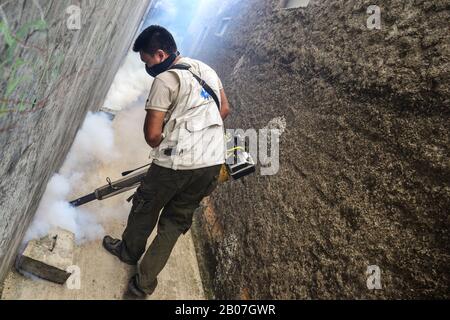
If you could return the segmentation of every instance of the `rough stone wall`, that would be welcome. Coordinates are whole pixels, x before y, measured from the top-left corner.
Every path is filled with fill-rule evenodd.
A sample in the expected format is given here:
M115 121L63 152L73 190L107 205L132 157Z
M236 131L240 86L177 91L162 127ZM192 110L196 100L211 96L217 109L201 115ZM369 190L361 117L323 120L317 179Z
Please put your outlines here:
M98 110L101 106L118 68L129 48L150 0L123 1L119 0L104 0L85 1L53 0L44 1L34 0L7 1L1 0L0 5L0 99L0 259L0 284L8 270L27 227L34 214L49 178L59 169L88 110ZM81 30L68 30L67 21L74 11L65 12L71 4L81 7Z
M220 187L199 219L211 247L214 289L218 298L284 299L301 298L324 299L333 298L448 298L450 293L449 224L450 193L449 138L449 2L444 0L419 1L312 0L306 9L279 10L276 0L248 0L235 3L214 19L217 29L222 17L230 16L233 20L224 36L217 38L212 31L205 41L200 58L216 69L223 81L234 111L226 126L241 128L262 128L275 117L284 117L287 127L280 140L280 172L273 176L255 175ZM382 290L368 291L366 270L369 265L380 266ZM382 30L367 29L367 8L374 4L381 6Z

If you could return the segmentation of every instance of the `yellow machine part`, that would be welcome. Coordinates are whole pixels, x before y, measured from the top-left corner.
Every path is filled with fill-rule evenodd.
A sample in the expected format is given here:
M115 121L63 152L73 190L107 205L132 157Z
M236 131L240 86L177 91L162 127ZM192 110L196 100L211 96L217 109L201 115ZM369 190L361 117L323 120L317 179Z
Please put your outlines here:
M218 183L223 183L229 180L230 178L230 176L227 169L225 165L222 165L218 180L220 182Z

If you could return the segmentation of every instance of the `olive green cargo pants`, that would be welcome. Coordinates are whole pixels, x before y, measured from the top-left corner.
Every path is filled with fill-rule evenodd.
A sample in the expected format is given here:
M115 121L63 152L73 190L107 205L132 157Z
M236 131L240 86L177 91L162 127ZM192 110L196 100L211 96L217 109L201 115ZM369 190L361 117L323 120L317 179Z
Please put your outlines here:
M180 235L185 233L190 229L194 212L199 206L202 199L212 193L217 186L221 165L193 170L174 170L165 168L152 164L146 176L134 196L132 208L129 216L127 226L122 236L121 252L123 257L133 261L138 261L144 253L148 239L158 221L157 235L146 252L138 268L138 285L145 292L152 291L152 287L158 275L165 266L174 247Z

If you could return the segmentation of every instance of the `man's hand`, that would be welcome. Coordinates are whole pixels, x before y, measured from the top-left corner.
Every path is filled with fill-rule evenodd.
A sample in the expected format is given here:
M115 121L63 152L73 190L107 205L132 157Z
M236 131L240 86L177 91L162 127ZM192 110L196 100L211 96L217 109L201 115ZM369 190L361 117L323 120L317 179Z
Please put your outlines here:
M164 119L166 113L164 112L152 110L147 110L147 113L144 126L144 133L145 139L147 143L150 147L155 148L159 146L162 140L162 135Z

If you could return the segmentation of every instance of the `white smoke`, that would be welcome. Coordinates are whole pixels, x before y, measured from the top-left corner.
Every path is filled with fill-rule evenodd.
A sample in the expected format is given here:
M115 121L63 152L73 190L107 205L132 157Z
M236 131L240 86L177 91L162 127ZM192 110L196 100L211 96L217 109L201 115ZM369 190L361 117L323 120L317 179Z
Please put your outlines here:
M155 8L155 9L159 9L163 11L163 15L165 15L170 18L174 18L176 17L178 12L177 8L177 4L175 0L160 0L156 3Z
M93 240L101 236L104 232L103 228L92 213L83 209L71 207L68 200L76 185L82 184L86 174L97 166L116 158L118 154L114 148L114 134L111 121L103 113L89 113L82 127L76 137L73 145L59 174L55 174L51 179L48 184L35 216L25 236L24 241L42 237L48 234L50 230L59 227L70 231L74 233L78 242Z
M144 64L140 59L139 54L132 51L130 51L126 58L124 63L116 75L104 104L105 107L115 110L121 110L137 102L143 93L148 93L152 83L152 78L146 73Z
M71 207L67 201L67 197L70 192L70 184L69 179L61 175L57 174L51 178L32 224L26 234L24 241L27 242L32 239L40 238L48 234L50 230L59 227L70 231L74 233L78 242L96 239L99 235L104 233L102 226L98 224L94 216L88 212L81 209Z
M24 243L47 235L52 229L59 227L73 232L78 243L99 239L105 234L102 224L114 218L123 218L129 211L129 203L123 201L130 193L103 201L94 202L82 207L75 208L70 206L69 201L92 192L97 188L105 184L106 176L114 180L120 178L120 172L140 166L149 162L148 157L149 148L146 144L143 136L142 129L145 116L144 105L153 79L147 75L138 54L130 52L116 76L103 106L117 110L125 109L118 114L113 123L105 113L89 113L76 137L67 157L59 173L54 175L49 182L34 218L24 238Z

